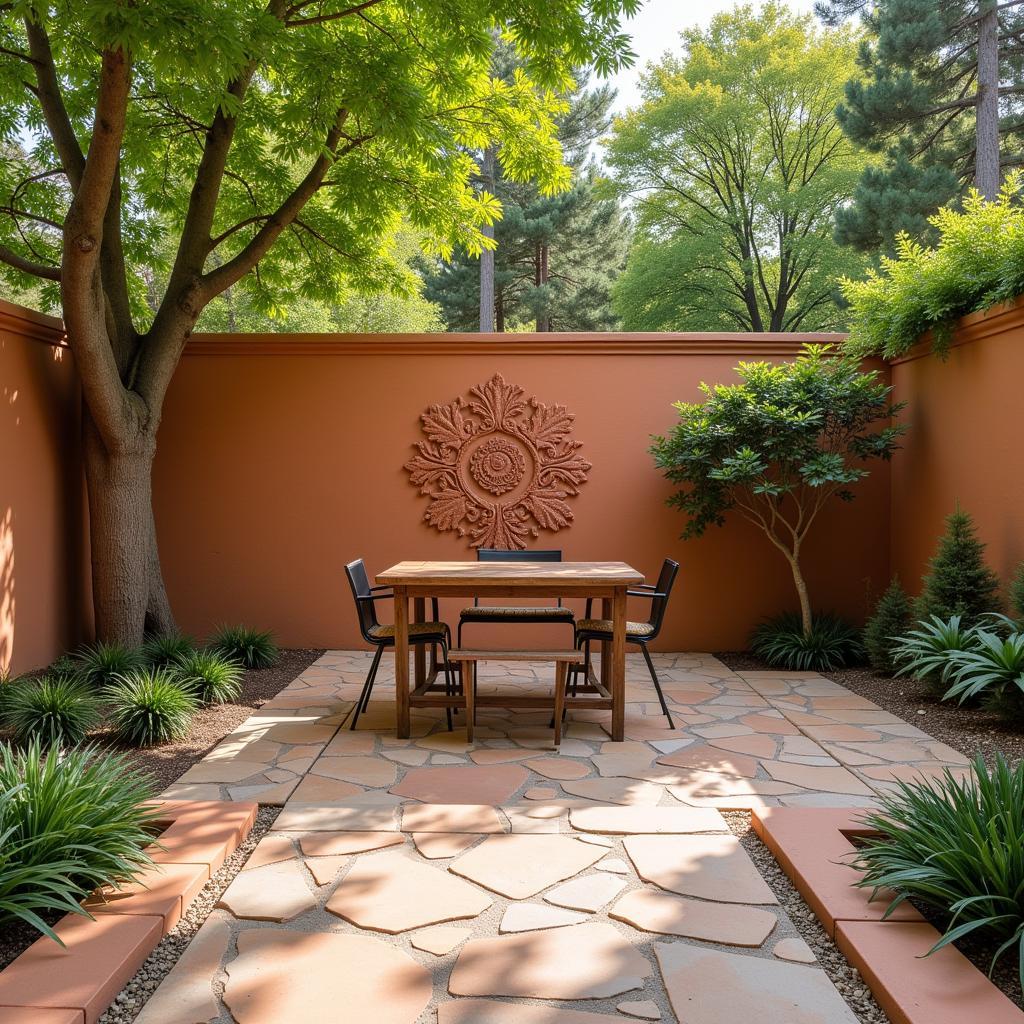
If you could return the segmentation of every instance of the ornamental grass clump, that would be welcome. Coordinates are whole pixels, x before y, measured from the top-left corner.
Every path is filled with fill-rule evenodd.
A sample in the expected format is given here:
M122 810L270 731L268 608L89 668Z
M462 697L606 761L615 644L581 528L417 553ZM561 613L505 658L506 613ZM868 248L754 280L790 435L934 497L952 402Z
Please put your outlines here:
M970 649L953 652L950 656L949 686L944 699L955 699L962 703L981 698L985 706L1011 721L1020 722L1024 717L1024 633L1012 632L1005 636L978 627L975 632L973 645Z
M74 657L78 667L77 674L82 681L97 689L104 687L112 683L116 678L144 665L141 652L116 643L97 642L86 646L79 650Z
M786 613L758 626L751 636L751 651L771 666L794 671L826 671L838 669L858 661L863 657L864 650L859 630L833 615L815 614L810 632L805 632L800 615L793 613Z
M269 667L277 662L279 651L270 632L257 630L240 625L220 627L210 639L207 646L209 650L236 661L247 669L261 669Z
M13 918L25 921L52 938L57 938L39 914L52 910L83 912L77 902L100 886L117 884L130 880L152 862L146 849L153 841L158 808L149 803L156 794L150 777L140 772L122 755L100 753L94 748L81 748L59 755L45 755L36 741L23 751L0 745L0 921Z
M243 669L239 663L210 650L191 651L178 658L174 665L174 671L180 684L192 693L204 704L221 704L236 699L241 692Z
M121 741L132 746L145 747L181 739L186 735L199 705L196 697L182 685L171 669L140 669L118 678L103 693L110 704L109 720Z
M44 677L21 679L7 686L0 705L0 722L11 729L17 742L24 744L36 738L44 747L66 747L82 743L87 735L101 721L101 703L97 695L76 678L55 678Z
M949 678L954 666L953 659L954 654L974 649L977 641L977 631L975 627L966 627L962 624L960 615L952 615L946 620L934 615L926 621L922 621L895 642L892 649L892 656L897 676L908 675L928 684L938 697L945 694Z
M960 781L947 768L942 779L924 783L899 783L897 792L882 795L880 808L867 814L864 823L879 835L866 838L853 863L863 874L857 885L876 891L887 887L898 893L885 913L887 917L905 900L937 910L946 923L944 933L928 954L971 934L991 938L999 943L991 960L990 973L1003 955L1014 950L1024 985L1024 761L1012 769L1000 754L990 772L980 755L973 764L973 776Z
M153 668L167 667L174 664L181 658L192 653L197 649L194 639L178 632L149 635L140 647L140 655L145 664Z

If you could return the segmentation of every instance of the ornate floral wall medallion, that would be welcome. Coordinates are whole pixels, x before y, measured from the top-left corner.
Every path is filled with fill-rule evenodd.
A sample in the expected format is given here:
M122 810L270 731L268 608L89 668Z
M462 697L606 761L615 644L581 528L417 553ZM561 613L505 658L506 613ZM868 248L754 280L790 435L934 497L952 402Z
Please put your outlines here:
M448 405L431 405L421 418L427 440L417 442L418 455L405 464L412 483L431 499L423 518L440 531L454 530L471 538L471 546L521 550L542 529L556 531L571 524L574 515L566 499L577 494L592 465L577 454L582 443L568 437L575 417L561 405L547 406L533 397L526 399L524 389L508 383L497 373L488 381L470 389L468 400L460 396Z

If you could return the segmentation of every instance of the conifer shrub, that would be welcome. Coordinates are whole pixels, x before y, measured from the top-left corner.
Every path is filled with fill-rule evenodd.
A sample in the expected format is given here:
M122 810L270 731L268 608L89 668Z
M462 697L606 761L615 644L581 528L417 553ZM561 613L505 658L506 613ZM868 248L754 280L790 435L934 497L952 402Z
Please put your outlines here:
M972 516L958 508L946 519L946 531L922 581L922 590L914 606L915 617L922 621L934 616L946 620L955 615L959 617L966 628L977 624L986 613L1000 611L1000 580L984 561L985 544L978 539Z
M1024 561L1017 568L1011 580L1009 588L1009 601L1012 612L1019 619L1024 620Z
M865 626L863 638L864 647L871 667L877 672L891 674L895 672L894 647L906 632L911 622L911 603L895 576L878 602L872 615Z

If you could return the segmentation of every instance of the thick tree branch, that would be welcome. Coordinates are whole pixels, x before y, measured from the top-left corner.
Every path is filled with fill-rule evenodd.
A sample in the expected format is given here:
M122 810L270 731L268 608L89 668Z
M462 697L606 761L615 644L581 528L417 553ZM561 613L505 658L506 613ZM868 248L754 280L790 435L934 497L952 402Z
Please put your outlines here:
M288 17L283 24L289 27L295 27L321 24L341 19L349 16L356 15L382 2L382 0L364 0L364 2L334 13L300 18ZM302 4L298 7L304 7L309 5Z
M61 272L59 268L37 263L24 257L0 244L0 261L20 271L46 280L61 281Z

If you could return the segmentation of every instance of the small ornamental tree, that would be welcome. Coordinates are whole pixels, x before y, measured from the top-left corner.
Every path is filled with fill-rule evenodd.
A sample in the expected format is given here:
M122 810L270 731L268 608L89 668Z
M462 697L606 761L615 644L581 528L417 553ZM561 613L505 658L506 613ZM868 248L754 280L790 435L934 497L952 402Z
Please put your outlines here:
M500 146L505 174L554 194L571 184L554 128L575 68L589 64L606 76L632 59L620 19L637 12L640 0L239 0L131 3L113 0L17 0L0 5L0 279L23 289L36 281L44 303L60 309L82 389L84 459L89 501L94 609L99 637L134 647L147 631L169 632L174 623L161 572L151 500L151 474L165 395L196 323L209 305L237 285L259 311L281 310L300 299L332 300L344 288L412 290L411 274L390 243L403 224L421 234L427 247L444 256L457 245L473 253L490 244L482 230L501 214L497 199L471 185L478 168L467 152ZM495 34L503 35L521 58L522 68L508 83L489 74Z
M1024 619L1024 561L1017 568L1010 583L1009 594L1009 602L1012 610L1019 618Z
M889 459L904 428L892 421L899 408L890 402L891 389L848 357L833 357L828 346L808 346L795 361L775 365L765 362L739 363L739 385L700 385L707 400L699 403L678 402L679 421L668 436L655 438L651 450L656 464L679 489L667 501L688 516L683 538L701 536L710 525L723 525L727 513L734 510L761 529L789 563L798 597L804 634L810 635L812 627L811 601L800 563L804 541L823 507L832 499L853 500L852 485L869 474L864 464L870 459Z
M871 666L876 672L893 673L896 668L893 652L900 637L907 629L911 620L911 604L898 579L894 577L889 586L878 602L864 629L864 646Z
M922 589L915 605L915 615L923 620L932 616L947 619L954 615L960 616L964 625L974 625L984 613L1000 610L1000 579L984 562L985 544L978 539L972 516L958 508L946 518L946 531L922 581Z

